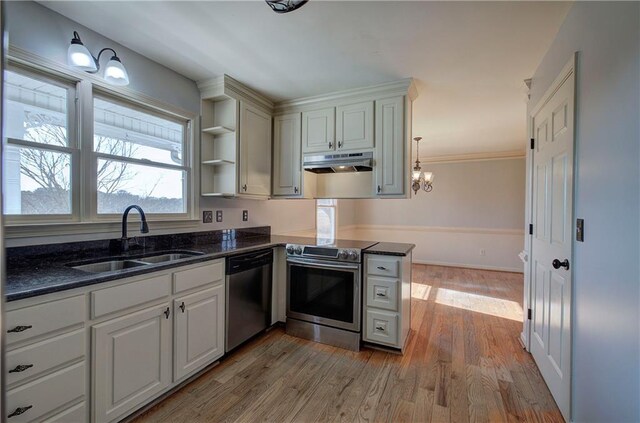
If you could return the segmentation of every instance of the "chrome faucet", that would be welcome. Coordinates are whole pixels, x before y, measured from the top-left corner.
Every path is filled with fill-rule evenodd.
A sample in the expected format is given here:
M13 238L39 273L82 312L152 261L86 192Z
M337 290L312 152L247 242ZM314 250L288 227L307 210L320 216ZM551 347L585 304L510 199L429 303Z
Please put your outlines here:
M141 224L140 233L148 233L149 230L144 211L139 205L130 205L124 211L122 219L122 235L120 239L115 239L110 241L110 250L114 252L127 252L132 245L138 245L137 238L129 238L127 235L127 218L131 209L135 209L139 212L141 219Z

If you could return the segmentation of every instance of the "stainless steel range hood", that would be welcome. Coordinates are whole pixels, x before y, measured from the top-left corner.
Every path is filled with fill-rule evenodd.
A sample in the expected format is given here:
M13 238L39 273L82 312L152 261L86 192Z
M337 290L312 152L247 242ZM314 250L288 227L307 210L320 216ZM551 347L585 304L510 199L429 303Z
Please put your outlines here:
M372 171L373 163L373 152L364 152L360 153L349 153L339 154L317 155L305 155L303 158L303 170L316 173L337 173L360 172Z

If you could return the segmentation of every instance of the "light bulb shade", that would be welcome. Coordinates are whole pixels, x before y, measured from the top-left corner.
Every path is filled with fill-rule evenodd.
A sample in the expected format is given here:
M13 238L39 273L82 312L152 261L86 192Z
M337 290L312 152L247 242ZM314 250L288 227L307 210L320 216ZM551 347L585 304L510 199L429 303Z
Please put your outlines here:
M434 174L431 172L424 172L424 178L425 182L430 183L432 183L434 178Z
M69 46L67 58L69 66L85 71L90 72L97 72L97 66L95 61L93 57L86 47L80 42L75 42L75 38Z
M421 177L422 173L422 171L420 170L415 170L415 168L412 172L412 180L415 181L419 181Z
M113 56L109 61L106 66L104 72L104 79L108 82L113 85L121 86L125 86L129 84L129 79L128 74L126 70L122 64L117 56Z

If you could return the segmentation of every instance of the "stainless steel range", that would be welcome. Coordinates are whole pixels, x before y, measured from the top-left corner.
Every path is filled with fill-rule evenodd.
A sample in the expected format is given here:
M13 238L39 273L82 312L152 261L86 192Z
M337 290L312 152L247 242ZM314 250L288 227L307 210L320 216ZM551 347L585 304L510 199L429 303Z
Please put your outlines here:
M316 245L287 244L286 248L287 254L287 313L286 332L292 335L352 350L358 351L360 346L361 316L361 272L362 250L375 244L371 242L347 241L325 242L319 239Z

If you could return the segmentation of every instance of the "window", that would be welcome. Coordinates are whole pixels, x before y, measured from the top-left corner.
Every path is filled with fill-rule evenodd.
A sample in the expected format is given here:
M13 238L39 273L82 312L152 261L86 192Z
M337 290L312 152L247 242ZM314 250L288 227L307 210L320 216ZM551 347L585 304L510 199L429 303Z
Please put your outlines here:
M73 209L72 175L77 149L73 122L75 115L73 105L75 90L73 85L36 74L5 71L5 147L3 168L4 188L4 213L8 215L22 215L27 216L50 215L50 219L70 217Z
M173 111L164 111L125 97L121 93L94 86L90 81L67 80L13 65L5 74L5 152L2 165L5 198L3 211L9 224L77 222L101 222L117 220L128 205L139 204L151 219L172 220L189 219L192 212L192 174L189 141L193 137L191 120ZM77 116L86 116L81 121Z
M337 223L337 199L318 199L316 202L316 222L317 238L325 240L329 243L333 243L336 237Z
M187 212L188 169L184 160L186 123L155 115L115 100L99 97L94 97L94 129L93 146L96 162L97 214L120 214L129 204L138 204L149 214L181 214Z

